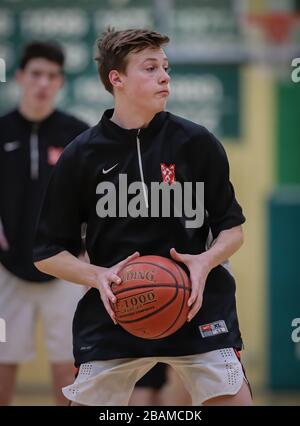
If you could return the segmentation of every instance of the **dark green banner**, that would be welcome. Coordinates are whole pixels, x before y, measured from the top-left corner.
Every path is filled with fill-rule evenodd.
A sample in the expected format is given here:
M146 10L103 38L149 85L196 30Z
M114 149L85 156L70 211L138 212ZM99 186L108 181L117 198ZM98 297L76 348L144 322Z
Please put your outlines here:
M105 108L112 106L113 100L110 94L105 91L99 80L94 60L95 52L94 47L97 36L109 24L118 28L140 27L157 28L159 9L152 0L111 0L93 1L75 0L71 2L66 0L40 1L36 0L16 1L1 0L0 5L0 57L6 61L7 83L0 83L0 115L17 104L18 92L13 76L23 45L28 41L34 39L54 39L61 42L66 52L66 84L59 98L59 106L77 115L92 124L96 123ZM233 64L204 65L196 62L189 66L173 49L170 57L172 88L168 109L173 112L204 125L220 137L238 138L240 134L240 118L239 65ZM172 3L174 7L163 17L174 46L187 47L190 51L201 42L220 43L233 39L237 33L233 18L230 14L230 1L196 1L192 0L186 1L177 0Z

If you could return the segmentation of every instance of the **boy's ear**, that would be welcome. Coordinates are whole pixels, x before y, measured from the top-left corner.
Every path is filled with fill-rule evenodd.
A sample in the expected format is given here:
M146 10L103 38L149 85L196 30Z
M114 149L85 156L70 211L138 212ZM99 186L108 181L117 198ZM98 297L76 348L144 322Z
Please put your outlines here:
M108 75L111 85L112 83L113 88L119 88L123 87L123 81L120 74L117 70L111 70Z
M65 77L63 73L62 73L60 77L61 79L60 83L60 87L61 89L64 85L65 81Z

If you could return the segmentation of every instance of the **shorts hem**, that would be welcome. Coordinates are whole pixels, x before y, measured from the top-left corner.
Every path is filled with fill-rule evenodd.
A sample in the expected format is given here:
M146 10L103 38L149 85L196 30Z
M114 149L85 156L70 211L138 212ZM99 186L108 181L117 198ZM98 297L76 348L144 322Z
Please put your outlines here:
M244 376L243 378L240 385L236 391L232 392L225 392L227 393L221 392L213 394L208 397L205 397L205 399L200 400L200 405L203 405L203 403L213 398L219 397L222 396L232 396L237 394L241 389L244 382L247 383L247 382Z
M75 398L73 399L67 395L62 389L62 392L64 395L68 400L68 401L83 405L84 406L101 406L99 407L104 406L128 406L128 402L127 404L116 404L115 402L107 403L86 403L85 401L85 403Z

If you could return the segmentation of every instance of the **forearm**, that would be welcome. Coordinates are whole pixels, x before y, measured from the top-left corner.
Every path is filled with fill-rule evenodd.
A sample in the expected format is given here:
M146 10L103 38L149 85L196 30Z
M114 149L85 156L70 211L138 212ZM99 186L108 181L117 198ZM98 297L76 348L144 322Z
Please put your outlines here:
M201 254L201 257L207 265L210 270L219 265L223 262L227 260L240 248L243 243L243 233L242 226L239 225L233 228L227 230L221 231L211 248L205 252Z
M79 284L85 285L91 287L96 287L97 276L97 272L99 272L99 267L80 260L67 251L63 251L54 256L34 263L37 269L41 270L40 271L64 280Z

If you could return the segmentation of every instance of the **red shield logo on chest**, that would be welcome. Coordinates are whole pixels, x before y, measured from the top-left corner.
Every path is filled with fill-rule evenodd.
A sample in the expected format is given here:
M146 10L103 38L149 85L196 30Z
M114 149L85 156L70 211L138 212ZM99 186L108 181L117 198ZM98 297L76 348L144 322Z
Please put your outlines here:
M165 183L167 183L171 184L176 181L175 170L175 164L166 165L165 163L160 163L162 177L162 181Z
M54 166L57 162L59 158L63 151L63 148L61 147L48 147L48 163L49 165Z

